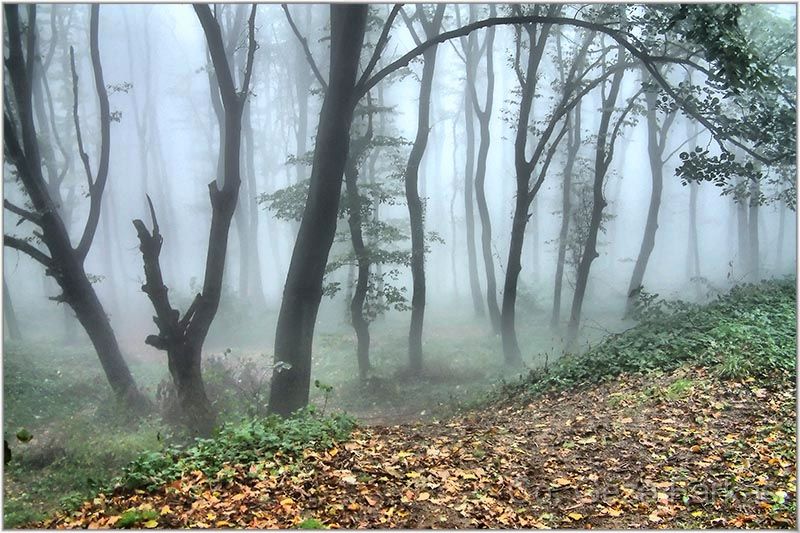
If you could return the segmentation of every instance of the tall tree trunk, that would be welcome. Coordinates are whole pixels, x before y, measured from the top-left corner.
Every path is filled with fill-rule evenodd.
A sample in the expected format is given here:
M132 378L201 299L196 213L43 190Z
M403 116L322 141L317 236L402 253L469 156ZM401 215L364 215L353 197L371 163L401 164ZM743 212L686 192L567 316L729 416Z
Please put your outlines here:
M526 149L528 137L528 128L536 86L538 66L541 60L544 42L549 32L549 26L545 26L537 44L534 35L534 31L529 27L525 28L529 38L529 49L526 70L523 78L522 71L518 70L517 75L522 91L514 148L515 162L516 193L504 287L501 314L501 337L503 349L504 361L508 366L516 366L522 363L522 356L516 333L515 315L517 290L519 277L522 267L521 259L525 232L529 216L530 198L529 190L534 161L528 162L526 158ZM521 29L517 36L516 64L520 62L522 43Z
M521 258L524 241L524 235L528 217L529 204L525 195L519 193L516 198L515 207L512 224L511 235L504 287L501 321L501 336L505 363L510 366L519 365L522 361L521 351L518 343L515 326L515 311L516 297L519 275L522 269ZM525 189L527 193L527 183Z
M234 212L234 217L239 247L239 257L238 290L239 298L244 302L250 302L250 284L251 276L250 271L252 248L256 243L249 234L249 222L246 210L250 207L247 197L251 194L247 189L247 184L246 180L240 190L239 208Z
M779 211L778 209L779 222L776 251L776 272L780 273L782 271L783 257L783 251L785 236L784 238L785 233L786 205L785 201L780 200Z
M652 181L650 201L641 245L629 284L624 315L628 318L633 310L641 289L648 262L655 245L655 239L658 226L658 218L663 188L663 168L662 155L665 147L666 137L666 131L669 126L666 120L659 130L656 113L657 93L653 91L647 91L645 95L646 105L646 117L648 133L648 155Z
M348 154L350 130L355 102L354 86L365 30L368 5L332 4L330 8L331 16L331 49L329 82L321 111L307 200L291 259L277 324L274 355L275 364L270 393L270 412L286 416L308 404L311 369L311 354L315 322L322 294L322 282L329 253L335 234L343 174Z
M252 250L248 256L251 263L248 271L251 277L249 285L251 301L260 309L266 309L266 301L264 293L261 269L261 263L259 251L258 225L258 207L257 202L254 157L255 159L253 129L250 115L251 109L250 102L247 101L243 113L243 134L245 161L244 167L248 194L247 199L249 220L248 221Z
M695 278L699 278L701 274L697 222L697 203L699 188L699 184L695 181L691 181L689 185L690 194L689 205L689 231L687 261L687 277L691 280ZM699 298L699 279L695 284L697 288L698 296Z
M425 264L424 206L418 191L419 171L428 141L430 126L430 106L437 51L438 46L434 46L423 52L423 70L420 84L417 132L409 157L405 174L405 192L411 229L412 253L411 257L412 293L411 318L409 332L409 367L412 374L417 375L421 373L423 361L422 338L426 299ZM423 23L427 37L432 38L439 30L444 11L445 4L438 5L432 22L428 23L421 5L417 4L417 14Z
M358 176L357 159L359 154L354 152L362 149L354 145L351 150L351 156L345 170L346 193L348 204L348 221L353 249L357 260L357 279L350 305L351 322L357 337L357 357L359 377L362 381L366 379L370 368L369 352L370 344L369 324L364 315L364 305L367 294L370 266L369 256L364 243L362 234L361 203L357 182ZM365 138L361 141L365 144L369 141Z
M739 278L748 279L750 275L750 261L749 254L750 252L748 214L748 207L746 198L740 198L738 199L734 197L734 201L736 206L737 222L737 243L738 259L737 263L739 272Z
M540 226L539 222L540 218L539 207L539 199L537 197L532 200L530 211L529 231L531 235L530 241L531 255L531 281L534 285L538 285L540 274Z
M21 341L23 338L20 330L19 325L9 289L6 281L5 274L3 274L3 314L10 339L14 341Z
M457 121L457 117L453 117L453 129L452 133L453 143L453 148L452 152L453 158L453 173L452 196L451 196L449 213L451 232L450 242L451 258L451 276L453 296L458 300L459 294L458 286L457 259L457 227L455 211L455 207L458 194L458 178L456 169L457 167L457 152L456 148L457 144L456 137Z
M542 182L538 179L533 191L530 190L531 177L538 159L542 152L548 133L543 134L531 160L527 160L526 151L533 101L536 94L537 74L551 26L546 24L539 28L538 39L536 27L525 26L529 41L527 63L524 73L518 66L521 58L522 40L521 30L518 30L516 45L516 72L522 91L514 148L515 177L516 185L515 207L513 216L501 311L501 333L504 361L508 366L519 366L522 362L522 356L516 333L515 314L517 290L519 277L522 267L521 259L526 227L528 221L530 204ZM553 14L557 13L558 5L547 9ZM546 173L546 164L541 171ZM544 173L539 176L543 179Z
M242 114L248 93L256 44L254 40L256 5L252 6L248 23L249 33L246 68L241 90L237 91L234 83L219 24L207 5L197 3L194 8L204 32L216 80L211 92L218 91L223 108L224 134L219 151L223 154L223 173L208 185L212 213L202 292L197 295L183 316L171 305L161 271L159 257L163 241L152 204L148 199L153 226L152 234L140 219L134 221L143 258L146 282L142 289L148 296L156 312L155 322L160 332L146 337L146 343L167 352L168 366L176 388L184 422L191 430L201 435L209 435L215 426L215 415L206 394L201 372L202 348L218 309L222 292L229 232L239 197Z
M614 139L609 139L609 128L612 114L616 103L625 69L621 68L624 61L624 51L620 46L617 51L616 71L612 78L611 84L608 95L602 98L602 113L598 131L597 142L595 154L595 173L593 187L593 203L588 234L576 275L576 283L567 335L567 345L570 349L576 340L591 265L595 258L600 257L597 248L597 240L602 221L603 211L607 204L603 192L603 188L607 171L611 161Z
M476 51L477 46L475 34L469 34L465 48L466 70L468 79L465 88L464 109L466 140L465 155L464 192L466 236L469 282L475 316L484 317L484 309L477 265L477 257L475 243L475 222L473 192L475 181L475 130L474 123L475 117L474 108L471 104L472 99L469 78L474 78L477 67L478 59Z
M559 242L554 287L553 307L551 321L551 327L556 328L560 320L563 279L566 255L566 248L572 209L571 202L573 171L582 140L581 129L581 106L577 105L572 114L573 118L572 124L568 125L567 156L563 175L562 194L562 210L561 225L559 233Z
M485 186L487 160L490 143L490 125L493 103L494 81L493 54L493 47L495 28L488 28L485 45L487 57L486 90L485 106L482 111L478 102L475 84L474 71L472 79L467 73L467 81L470 86L470 99L478 117L480 126L480 139L475 177L475 192L482 229L481 244L486 276L486 298L492 329L495 334L500 334L500 312L497 302L497 290L494 263L491 249L492 241L492 226L486 199ZM490 7L490 16L494 15L495 9L493 3Z
M748 233L750 266L749 271L749 277L752 282L758 282L760 278L760 261L759 238L759 210L760 184L758 180L750 180L750 188L748 222Z

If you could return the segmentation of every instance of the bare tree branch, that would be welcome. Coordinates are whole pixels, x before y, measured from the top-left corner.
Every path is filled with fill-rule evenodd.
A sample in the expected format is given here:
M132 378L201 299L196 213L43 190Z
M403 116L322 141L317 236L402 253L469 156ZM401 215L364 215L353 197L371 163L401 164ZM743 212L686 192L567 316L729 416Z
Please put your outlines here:
M79 97L78 92L78 77L75 65L74 48L70 45L70 62L72 77L73 99L73 119L76 132L79 153L85 172L90 193L93 186L93 178L88 154L85 151L82 136L79 117L78 108Z
M107 180L109 170L110 150L110 128L111 118L107 91L104 81L98 42L99 24L99 4L92 4L90 19L90 52L96 92L99 103L100 117L100 156L97 175L89 190L90 194L90 209L84 231L76 250L81 261L85 260L91 246L99 221L103 194ZM76 112L75 116L77 121L77 99L75 107Z
M255 21L257 4L253 3L252 6L250 16L248 22L248 27L249 31L248 38L248 48L245 71L241 91L243 102L247 97L252 74L255 52L257 48L257 44L255 40Z
M380 58L382 53L390 38L389 33L396 17L401 12L403 4L399 3L394 5L385 23L380 36L376 44L371 58L356 85L357 88L366 82L371 74Z
M307 40L301 35L292 18L287 5L285 4L280 4L285 13L288 22L292 30L299 41L303 49L310 67L312 70L317 80L320 84L325 92L327 92L327 85L317 66L312 54L308 46Z
M413 22L404 9L400 8L400 13L407 27L412 38L417 46L421 46L422 42L413 26Z
M52 259L43 252L25 240L9 235L4 235L3 241L4 245L24 253L44 266L49 269L52 265Z
M192 4L206 36L207 40L215 43L219 46L208 46L217 79L224 107L228 110L233 110L237 104L236 92L235 87L225 52L221 31L218 23L207 4Z
M685 59L666 56L653 56L644 49L636 46L631 42L632 37L625 34L604 24L572 18L543 15L526 16L518 15L506 17L493 17L466 25L457 29L442 33L420 44L376 73L360 87L357 96L361 97L389 74L406 65L415 57L434 46L451 39L464 36L478 29L499 25L542 24L568 25L590 29L608 35L640 61L662 87L680 106L684 112L696 120L718 138L721 132L709 119L702 115L693 104L680 96L660 73L656 65L658 63L666 63L687 64ZM728 142L742 149L761 162L769 164L775 161L764 156L735 138L726 138Z
M19 216L21 219L26 220L38 225L41 225L41 217L37 214L31 211L26 210L14 204L7 199L4 199L3 203L4 207L13 213Z
M621 130L622 125L626 116L632 109L639 96L644 93L646 87L642 86L635 94L630 97L627 104L622 113L617 120L612 131L609 144L609 149L604 165L609 166L613 157L615 144L617 138Z

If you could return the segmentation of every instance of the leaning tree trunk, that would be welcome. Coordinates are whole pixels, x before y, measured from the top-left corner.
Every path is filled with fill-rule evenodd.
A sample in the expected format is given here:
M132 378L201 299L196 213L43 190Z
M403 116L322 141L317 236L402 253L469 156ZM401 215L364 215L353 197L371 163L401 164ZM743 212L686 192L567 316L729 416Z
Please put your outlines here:
M628 289L624 316L628 318L633 310L641 290L645 272L651 254L654 248L656 234L658 227L658 218L663 188L663 163L661 158L664 150L667 125L662 125L660 139L656 113L656 107L657 93L648 90L645 95L647 108L646 115L648 134L648 155L652 181L651 196L644 231L643 237Z
M9 337L11 340L18 341L22 340L22 336L12 300L4 273L3 276L3 313L8 331Z
M4 201L5 207L39 227L41 239L49 252L49 256L31 243L17 237L4 235L4 245L26 253L45 267L46 273L55 279L62 291L61 295L52 299L67 303L73 310L92 342L112 390L133 412L140 413L148 410L150 403L139 390L123 358L107 316L85 272L84 262L92 243L100 216L101 202L107 179L110 144L110 113L98 47L99 6L92 5L90 20L90 48L96 93L100 104L100 158L96 175L91 176L79 129L76 133L89 184L90 210L78 247L73 247L66 227L42 174L42 156L33 117L32 94L33 70L23 54L22 35L18 5L6 4L4 8L8 34L8 56L5 63L15 100L16 120L12 120L12 111L6 104L4 116L4 147L7 158L15 167L33 207L31 212ZM35 24L36 6L31 4L28 8L28 29L26 36L28 50L35 49ZM73 107L74 124L79 125L77 100L75 96ZM77 76L74 71L74 55L71 54L73 69L73 91L77 92Z
M567 241L572 208L571 204L573 169L581 143L581 106L577 105L573 113L574 121L569 127L567 145L567 157L563 175L562 196L562 213L556 269L554 287L553 307L551 321L551 327L556 328L560 320L563 281L566 253Z
M355 102L355 78L364 36L368 7L364 5L342 5L332 4L331 9L331 49L329 83L321 110L307 199L289 267L277 324L275 344L275 370L272 377L269 412L287 416L308 404L311 369L311 354L315 322L322 294L322 282L329 253L335 234L342 180L348 154L350 130Z
M516 297L519 275L522 269L521 260L525 230L528 218L528 212L529 204L524 194L517 194L516 202L512 224L511 234L502 305L501 326L501 336L505 363L510 366L515 366L521 364L522 360L521 352L517 338L515 324L515 317ZM527 181L525 187L527 191Z

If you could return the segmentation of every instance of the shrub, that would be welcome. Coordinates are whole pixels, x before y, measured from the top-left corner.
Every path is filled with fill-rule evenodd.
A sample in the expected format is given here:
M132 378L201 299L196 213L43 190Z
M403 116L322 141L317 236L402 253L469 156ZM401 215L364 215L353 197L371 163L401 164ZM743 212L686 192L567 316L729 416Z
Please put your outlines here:
M208 477L215 477L227 465L247 465L269 458L280 452L285 455L299 455L304 448L325 449L346 438L355 425L353 419L345 415L317 416L312 406L286 419L274 415L263 418L254 418L235 423L224 424L213 438L196 439L192 445L185 447L175 445L166 447L162 451L145 453L124 468L122 476L116 480L117 484L132 489L138 488L153 489L180 478L184 474L198 469Z
M740 285L705 306L678 301L664 302L650 298L638 310L641 320L634 328L611 336L581 355L566 354L547 370L536 369L520 382L505 386L500 395L510 395L522 392L532 394L555 388L562 388L599 381L625 373L640 373L658 370L669 371L689 362L706 366L724 378L740 378L750 376L765 378L777 374L794 374L796 367L796 282L792 279Z

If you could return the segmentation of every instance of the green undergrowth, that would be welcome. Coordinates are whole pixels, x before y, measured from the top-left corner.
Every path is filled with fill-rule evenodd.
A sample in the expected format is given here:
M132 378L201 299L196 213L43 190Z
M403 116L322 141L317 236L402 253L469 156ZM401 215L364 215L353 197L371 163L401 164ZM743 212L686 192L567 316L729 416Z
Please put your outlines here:
M766 380L793 381L796 374L796 282L793 278L736 286L728 293L705 305L676 301L649 300L644 308L639 309L640 319L636 326L621 333L611 335L582 354L563 356L547 368L537 369L518 382L505 385L496 393L499 398L513 398L522 395L532 396L544 392L599 382L626 373L645 373L653 371L670 371L687 363L707 367L722 379L740 379L750 377Z
M289 456L300 455L305 448L327 449L336 442L346 439L356 424L350 416L338 414L329 416L318 416L312 406L286 419L273 415L265 417L224 424L212 438L198 439L188 446L172 445L158 451L145 452L123 469L123 474L115 481L115 485L133 489L153 489L180 478L185 474L199 470L209 477L217 477L224 472L225 465L247 465L268 459L279 453Z

